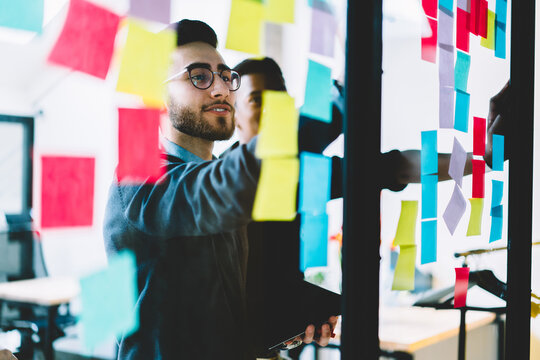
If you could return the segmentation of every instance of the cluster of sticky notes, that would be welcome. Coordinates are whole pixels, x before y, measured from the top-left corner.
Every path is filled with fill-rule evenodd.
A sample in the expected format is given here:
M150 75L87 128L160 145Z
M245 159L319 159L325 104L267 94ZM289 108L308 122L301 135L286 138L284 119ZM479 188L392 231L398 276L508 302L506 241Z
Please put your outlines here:
M139 314L136 304L138 294L136 272L136 262L134 254L128 250L123 250L110 260L107 268L80 279L82 308L81 319L84 343L87 349L92 350L101 343L116 336L126 336L137 330L139 326Z
M422 221L421 230L421 263L423 264L436 261L437 255L437 203L438 193L437 189L438 181L438 161L437 138L437 131L433 130L431 131L425 131L421 132L421 172L422 200L421 217Z
M0 0L0 26L16 29L41 33L43 24L44 0L26 0L24 1L20 0L16 1L10 0Z
M454 301L454 308L461 308L466 306L467 293L469 285L469 278L470 268L466 267L460 268L455 268L455 278Z
M426 15L430 30L430 36L422 37L421 40L421 58L426 61L436 63L437 35L438 31L437 16L437 0L422 0L422 4L424 11Z
M414 290L414 278L416 258L416 243L415 239L416 227L416 221L418 214L418 201L410 200L402 200L401 205L401 211L394 241L394 245L400 247L400 250L393 278L392 290Z

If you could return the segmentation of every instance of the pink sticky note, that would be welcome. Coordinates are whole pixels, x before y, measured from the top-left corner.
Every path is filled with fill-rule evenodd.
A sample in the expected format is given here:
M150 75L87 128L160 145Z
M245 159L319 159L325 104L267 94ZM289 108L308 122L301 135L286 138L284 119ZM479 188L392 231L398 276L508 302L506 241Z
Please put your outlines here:
M84 226L91 226L93 218L94 181L95 165L95 159L88 157L42 156L41 211L41 228L50 228Z
M484 156L485 152L486 125L486 119L477 117L474 117L473 120L474 123L473 128L473 137L474 135L473 144L473 155Z
M478 21L478 35L482 37L483 38L487 38L487 34L488 14L488 4L487 0L481 0L480 5Z
M437 17L437 5L438 1L436 0L422 0L422 4L425 14L428 16L436 19Z
M114 42L120 20L120 16L106 9L84 0L71 0L67 17L62 31L48 58L48 61L57 64L95 76L105 80L109 68L114 48Z
M437 37L437 20L432 19L428 17L428 22L429 22L432 34L431 37L423 38L421 40L421 46L422 52L421 56L422 60L428 61L436 64L436 59Z
M470 33L475 34L473 35L478 35L478 20L481 0L471 0L470 7L469 27Z
M466 267L461 268L455 268L456 278L455 284L454 301L454 308L459 308L467 306L466 305L467 291L468 289L470 268Z
M159 109L135 109L119 108L119 161L117 171L118 180L121 182L140 183L148 181L156 182L165 170L160 166L159 133L158 129L159 125L160 112Z
M484 198L484 186L485 168L485 164L484 160L476 160L472 159L473 177L473 181L472 198Z
M469 51L469 22L470 14L467 12L457 7L456 33L456 47L459 49L468 53Z

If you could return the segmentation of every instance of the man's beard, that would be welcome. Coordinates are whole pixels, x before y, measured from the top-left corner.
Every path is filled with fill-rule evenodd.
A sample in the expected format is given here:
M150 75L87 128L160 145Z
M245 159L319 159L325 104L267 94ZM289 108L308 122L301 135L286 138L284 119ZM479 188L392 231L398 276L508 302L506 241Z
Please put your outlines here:
M230 139L234 132L234 109L231 105L231 110L230 115L232 120L229 124L226 117L217 117L217 126L212 126L209 122L203 118L204 111L202 109L197 113L187 106L180 106L172 102L169 102L168 110L170 121L175 129L190 136L196 137L211 141L227 140Z

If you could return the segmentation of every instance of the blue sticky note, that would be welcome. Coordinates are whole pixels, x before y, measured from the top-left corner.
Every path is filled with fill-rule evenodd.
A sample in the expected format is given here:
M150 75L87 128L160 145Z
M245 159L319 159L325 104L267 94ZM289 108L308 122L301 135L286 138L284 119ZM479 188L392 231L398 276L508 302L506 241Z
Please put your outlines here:
M305 99L304 104L301 109L301 114L320 121L327 122L331 122L332 101L331 92L332 85L331 74L331 69L323 65L309 59L308 71L305 94Z
M453 12L453 0L439 0L439 8L441 9L445 9L450 12Z
M0 26L5 27L41 33L43 22L43 16L44 0L0 0Z
M327 266L327 260L328 230L328 217L325 213L316 215L314 215L307 213L302 213L301 216L300 243L300 269L303 273L309 267Z
M494 217L502 218L503 216L503 205L497 205L499 206L492 207L490 213L491 216Z
M110 259L108 268L80 279L82 308L81 318L84 334L84 342L87 349L91 350L104 341L122 334L128 335L138 329L139 323L139 317L136 302L138 295L137 289L136 266L134 253L125 249L115 257Z
M454 129L467 133L468 131L469 108L470 102L470 94L458 90L456 93L456 101L455 114Z
M505 59L506 55L506 24L496 21L495 28L495 57L503 59Z
M428 221L421 221L421 264L424 264L434 262L437 260L437 220L432 220Z
M466 93L467 89L467 86L469 74L470 64L471 59L469 54L461 51L457 51L457 55L454 75L455 77L455 86L456 90L460 90Z
M422 193L422 200L421 219L437 218L437 195L438 175L421 175Z
M502 234L503 220L502 216L500 217L492 217L490 233L489 243L502 239Z
M301 212L318 213L326 213L326 205L330 198L331 180L331 158L322 155L306 152L300 153L300 185L299 206Z
M503 188L504 184L503 181L493 180L492 181L492 197L491 208L501 205L502 201L503 193Z
M496 0L496 7L495 11L496 17L496 21L501 23L502 24L506 25L507 21L507 0Z
M504 171L504 136L502 135L493 134L492 141L492 171Z
M421 152L421 175L426 175L436 173L438 172L438 164L437 141L437 130L433 130L429 131L421 131L421 141L422 145Z

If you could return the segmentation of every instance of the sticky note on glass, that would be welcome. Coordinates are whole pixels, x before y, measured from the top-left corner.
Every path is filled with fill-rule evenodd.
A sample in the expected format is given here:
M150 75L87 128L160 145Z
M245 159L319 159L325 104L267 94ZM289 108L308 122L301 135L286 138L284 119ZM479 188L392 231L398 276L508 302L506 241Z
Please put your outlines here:
M334 53L334 46L336 30L336 21L332 13L331 13L314 8L312 10L311 41L310 44L310 52L330 57L333 57Z
M229 49L257 55L261 53L261 48L260 44L261 40L264 11L264 6L261 2L250 0L232 0L225 48Z
M400 246L400 251L395 269L392 287L392 290L414 290L415 271L416 255L416 246L412 245L413 246Z
M439 8L442 9L446 10L448 12L452 12L453 10L453 0L439 0Z
M401 212L397 227L396 234L394 241L394 245L415 245L415 239L416 221L418 213L418 201L401 200Z
M468 12L470 11L470 0L457 0L457 7Z
M487 34L486 38L482 38L480 42L481 46L493 50L495 49L495 13L490 10L488 10L487 21Z
M437 218L437 195L438 175L421 175L422 195L422 202L421 219Z
M465 150L456 138L454 138L452 153L450 159L449 170L449 174L460 187L462 186L462 180L467 157L467 154Z
M469 38L470 28L469 30L470 15L467 11L457 8L456 17L456 45L457 49L467 52L469 52Z
M496 180L492 180L492 199L491 197L492 203L491 208L493 208L501 204L502 202L503 193L504 185L503 181Z
M454 97L455 93L453 85L448 87L440 86L439 91L439 127L441 128L452 129L454 126L454 104L455 102Z
M501 212L501 216L492 216L491 219L491 223L490 234L489 243L502 239L503 218L502 215L502 205L500 205L500 210L495 211L498 213ZM493 209L492 210L499 208L497 207Z
M270 158L262 160L261 172L255 198L252 216L255 221L293 221L296 215L296 194L298 185L299 173L299 162L297 158Z
M496 21L500 22L502 24L506 24L507 22L507 0L496 0Z
M455 86L456 90L459 90L465 92L467 91L467 86L469 74L470 64L471 59L469 54L465 53L461 51L457 51L457 55L455 69Z
M321 64L309 59L304 104L301 109L301 114L311 118L325 122L331 122L332 112L332 101L331 92L332 86L331 69Z
M328 250L328 217L326 213L318 214L314 215L309 213L302 213L301 217L300 240L300 269L303 273L309 267L327 266Z
M295 0L266 0L264 7L264 19L267 21L277 23L294 23L294 18Z
M117 86L117 91L138 95L142 97L146 104L152 107L161 107L165 102L165 86L163 83L167 77L168 69L170 62L170 55L175 46L176 37L174 32L169 30L165 30L157 34L155 34L147 30L140 24L132 20L128 21L128 33L126 42L123 50Z
M437 18L437 0L422 0L422 6L426 15L433 18Z
M471 210L469 222L467 232L467 236L474 236L481 235L481 231L482 215L484 199L482 198L473 198L469 199L471 206Z
M503 214L503 207L502 205L498 205L496 206L491 208L491 210L490 215L493 217L498 217L502 218Z
M95 162L94 157L42 156L41 209L41 225L42 229L49 228L91 226L93 218Z
M114 48L114 43L120 20L120 16L104 8L84 0L71 0L69 7L68 14L61 33L49 56L47 61L60 65L95 76L102 79L106 79Z
M453 47L454 43L454 21L453 12L442 9L439 13L438 28L438 41L439 45L445 45Z
M85 345L89 350L94 349L99 344L116 336L123 335L127 336L137 330L139 326L139 314L136 304L138 295L136 271L136 261L133 252L125 250L109 260L109 266L105 269L80 279L82 308L81 317Z
M171 0L131 0L130 3L129 15L135 17L147 20L154 21L166 24L170 24L171 12Z
M0 26L21 30L24 30L41 33L42 30L43 20L44 0L0 0Z
M437 133L436 129L431 131L421 131L421 140L422 144L421 153L421 175L426 175L436 173L438 172L438 163L437 140Z
M262 96L262 112L258 140L256 146L256 157L263 158L289 156L294 156L298 154L298 115L293 98L288 95L286 91L276 91L264 90Z
M492 134L492 170L497 171L504 171L504 136L502 135Z
M434 63L436 63L437 36L437 20L432 19L428 17L427 19L431 29L431 37L421 37L421 56L422 60Z
M435 262L437 259L437 220L431 220L427 221L421 221L421 264L425 264Z
M331 158L322 155L306 152L300 153L300 187L299 206L301 212L307 212L319 214L326 212L326 207L327 203L330 199L331 177Z
M470 0L470 11L469 22L470 20L469 26L470 32L474 35L478 35L478 21L480 6L480 0Z
M455 268L456 279L455 283L454 302L454 308L460 308L466 306L466 302L469 280L469 274L470 268L466 267L461 268Z
M473 117L473 155L484 156L486 143L485 144L486 132L486 118Z
M501 23L497 21L496 20L495 27L495 57L503 59L506 57L506 24Z
M465 133L469 132L468 131L468 124L470 101L470 94L457 90L456 93L456 100L455 115L454 128Z
M473 186L472 193L472 198L484 198L484 194L485 162L482 160L478 160L472 159L473 176L472 185Z
M454 81L454 47L451 45L439 44L439 83L440 87L451 87L453 91L455 82ZM454 104L452 101L452 109ZM452 99L454 97L452 93ZM453 118L452 121L453 124Z
M482 37L482 38L486 38L487 37L487 33L488 11L488 4L486 0L479 0L480 2L480 11L478 19L478 35Z
M450 200L443 215L443 218L450 233L453 235L458 224L464 213L466 209L466 201L460 189L456 183Z

